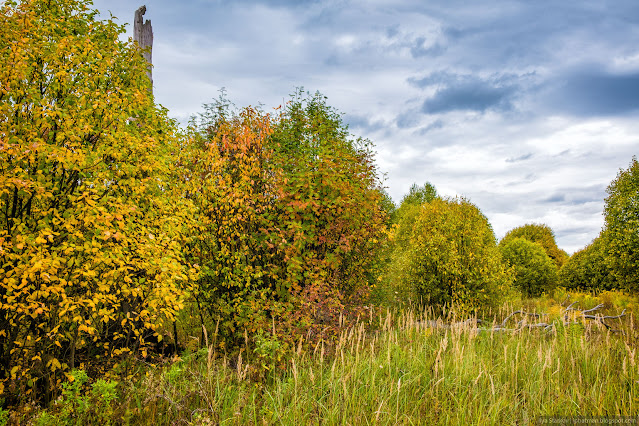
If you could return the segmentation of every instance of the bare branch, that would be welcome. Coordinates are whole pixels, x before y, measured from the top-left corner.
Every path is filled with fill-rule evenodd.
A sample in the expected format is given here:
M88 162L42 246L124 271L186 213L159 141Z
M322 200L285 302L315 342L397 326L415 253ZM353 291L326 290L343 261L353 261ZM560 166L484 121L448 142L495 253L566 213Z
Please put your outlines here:
M626 310L624 309L621 314L612 316L592 315L588 314L598 310L605 307L605 304L600 304L590 309L580 311L580 310L570 308L575 304L573 303L569 308L581 314L583 319L594 320L606 327L608 330L616 332L623 332L622 330L614 329L603 320L610 319L618 319L626 315L625 314ZM567 314L564 319L567 321ZM566 311L569 309L567 307Z
M540 322L532 324L526 324L526 318L529 317L539 318L547 314L544 313L526 312L522 310L517 310L508 315L500 324L492 327L479 327L475 329L479 332L491 332L506 331L517 332L525 329L542 328L547 331L555 327L555 323ZM624 309L621 314L617 315L604 316L600 315L592 315L588 314L604 307L604 303L587 310L580 310L573 307L577 302L574 302L564 309L564 320L563 325L582 324L577 321L568 321L567 311L575 311L581 318L596 321L611 331L618 332L624 332L621 330L614 329L603 320L618 319L626 315L626 310ZM421 324L431 328L442 329L449 329L453 327L476 326L484 321L472 318L465 321L450 323L443 323L441 319L424 321ZM517 322L515 328L509 328L505 326L512 317L522 314L523 318Z
M565 311L574 310L572 307L578 302L576 301L572 303L565 309Z
M508 320L515 315L518 314L530 316L533 316L537 318L546 314L530 313L519 310L514 312L507 316L501 324L500 328L504 328ZM520 323L521 325L521 320Z
M588 310L581 311L582 314L586 314L592 312L593 312L600 309L604 307L604 304L600 304L596 306L595 307Z

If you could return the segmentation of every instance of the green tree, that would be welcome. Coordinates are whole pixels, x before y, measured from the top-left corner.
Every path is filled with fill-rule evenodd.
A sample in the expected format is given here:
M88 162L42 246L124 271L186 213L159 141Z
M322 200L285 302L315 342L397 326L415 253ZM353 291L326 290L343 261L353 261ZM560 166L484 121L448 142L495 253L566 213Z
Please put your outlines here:
M391 197L388 193L384 188L380 188L378 191L380 194L380 205L387 219L387 225L394 223L397 210L397 206Z
M434 186L428 182L421 186L416 185L418 184L413 184L410 188L408 193L402 199L400 206L413 205L420 205L429 202L433 201L437 196L437 192Z
M477 207L464 199L447 200L436 198L420 206L411 206L410 219L400 220L396 236L399 240L396 251L393 256L394 260L399 266L396 270L398 280L405 286L410 286L418 297L425 302L439 305L452 303L460 309L473 310L497 304L510 287L512 279L506 267L502 264L500 255L492 228L486 218Z
M527 224L510 230L500 241L500 245L504 244L515 238L524 238L532 242L537 243L544 249L546 253L553 261L558 269L568 260L568 254L564 251L558 248L553 230L548 226L543 224Z
M618 175L607 188L608 196L605 201L605 230L609 243L607 249L607 262L620 286L628 290L635 292L639 291L639 163L634 156L627 170L619 170Z
M532 242L524 237L511 238L499 246L501 251L503 260L510 266L514 268L514 285L518 288L526 295L532 297L538 296L553 289L556 284L557 278L557 268L540 244Z
M0 390L8 383L14 395L32 395L47 400L71 368L92 362L92 371L101 369L97 359L113 362L133 350L145 351L145 340L162 321L171 321L181 306L185 268L180 249L180 214L189 211L168 178L176 128L163 111L156 108L148 90L147 66L134 42L118 39L124 29L110 21L95 21L96 11L89 9L90 2L75 0L25 0L19 4L9 0L0 7L0 188Z
M559 272L559 281L560 285L570 289L588 290L598 292L616 289L619 285L607 262L607 252L609 243L606 235L603 231L600 235L584 248L574 253L562 267Z

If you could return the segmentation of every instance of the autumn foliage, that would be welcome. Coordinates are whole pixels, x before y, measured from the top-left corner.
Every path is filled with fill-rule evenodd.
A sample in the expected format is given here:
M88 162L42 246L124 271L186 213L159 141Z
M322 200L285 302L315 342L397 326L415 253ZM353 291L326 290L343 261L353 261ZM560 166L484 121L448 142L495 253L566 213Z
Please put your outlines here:
M598 292L615 289L636 293L639 288L639 220L639 163L634 156L627 169L620 169L616 177L608 186L604 212L605 224L599 236L592 241L589 245L573 254L569 260L559 273L563 285L569 288L578 288Z
M559 284L569 289L592 291L598 293L608 290L620 289L620 287L607 261L607 250L610 245L607 233L603 232L597 237L591 243L582 249L574 253L562 267L559 272Z
M514 276L514 285L525 295L529 297L534 297L539 296L545 292L548 293L552 291L557 284L557 267L541 245L521 237L510 238L499 246L504 262L513 268Z
M607 188L608 196L605 201L605 225L603 233L606 246L606 262L616 282L620 288L636 293L639 291L639 162L634 156L627 169L620 170L616 177Z
M146 64L135 42L119 40L124 28L111 21L99 21L83 0L25 0L4 2L0 9L0 391L6 407L23 396L46 402L60 393L62 380L73 381L71 370L81 368L93 378L135 356L151 361L158 344L170 333L174 348L189 340L204 346L211 337L225 355L250 352L267 370L282 361L285 349L335 340L343 326L369 308L371 288L381 295L441 306L450 304L467 313L496 305L510 290L513 281L534 295L554 284L556 271L567 259L546 225L527 225L507 233L500 251L488 219L468 199L441 199L432 185L413 186L397 209L382 187L369 141L351 136L339 113L327 105L325 96L296 91L286 104L270 112L254 107L235 109L223 96L192 121L187 131L181 131L152 98ZM581 266L594 256L630 288L636 288L636 160L609 188L606 211L607 235L618 243L588 251L574 270L575 277L597 275ZM537 280L540 270L548 280Z
M34 396L45 401L56 394L64 377L78 367L97 374L131 355L146 357L170 329L178 340L176 321L185 302L196 306L203 324L206 317L218 325L218 341L229 347L251 335L286 345L302 338L311 341L334 337L339 326L367 295L377 244L387 218L380 204L382 196L369 142L351 138L340 117L319 94L306 96L300 90L285 107L270 114L251 107L238 111L226 106L212 105L184 136L153 102L143 58L136 44L118 40L123 28L110 21L96 21L94 12L79 0L29 1L4 3L0 17L0 219L0 391L12 396Z
M429 202L399 207L403 212L393 236L395 246L390 267L401 285L413 289L414 297L425 304L444 305L454 304L458 309L470 311L495 305L509 291L513 276L502 261L492 228L485 217L476 206L464 199L449 199L433 198Z
M146 65L135 44L117 39L123 28L110 21L95 21L95 13L79 0L32 0L19 3L5 2L0 11L0 240L0 390L27 395L35 390L45 399L72 367L90 367L96 359L115 360L132 351L145 351L145 341L163 321L172 319L181 306L181 286L186 278L180 245L180 199L174 197L168 171L175 129L162 110L156 109L147 86Z
M368 289L367 273L383 229L384 213L380 206L381 195L370 150L365 141L351 140L340 118L318 94L306 98L299 92L282 110L272 116L252 107L235 112L222 101L210 106L194 125L193 148L185 161L194 177L190 194L199 210L200 227L190 246L193 261L201 266L201 273L194 295L200 307L221 324L221 333L231 339L265 329L272 333L274 323L286 331L284 339L294 339L300 335L320 337L338 321L340 314L350 299L363 295Z

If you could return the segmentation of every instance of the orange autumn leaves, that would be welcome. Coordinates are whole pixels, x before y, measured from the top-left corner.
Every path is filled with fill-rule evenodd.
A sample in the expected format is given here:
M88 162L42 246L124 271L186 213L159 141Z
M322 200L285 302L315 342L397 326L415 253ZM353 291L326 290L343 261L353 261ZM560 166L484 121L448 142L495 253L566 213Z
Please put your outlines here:
M193 197L200 210L201 234L193 246L192 254L203 267L196 294L212 318L224 318L223 328L230 337L238 331L268 328L274 316L286 330L311 328L339 313L348 299L366 290L369 284L367 273L375 259L376 241L383 227L384 214L379 205L381 195L370 149L366 142L350 139L339 115L326 105L323 96L297 94L275 117L250 107L237 112L211 105L196 133L200 153L188 153L199 180L194 180ZM300 316L300 306L307 306L304 314Z

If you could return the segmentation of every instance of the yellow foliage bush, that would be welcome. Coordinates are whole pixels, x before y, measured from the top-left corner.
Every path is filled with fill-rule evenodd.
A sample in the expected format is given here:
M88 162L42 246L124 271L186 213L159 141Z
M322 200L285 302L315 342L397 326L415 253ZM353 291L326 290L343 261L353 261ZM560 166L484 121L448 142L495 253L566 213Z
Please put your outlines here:
M510 292L513 278L512 273L502 262L493 231L487 219L476 206L464 199L454 199L446 200L437 198L424 204L411 206L404 213L395 232L395 248L391 258L390 270L401 285L411 289L418 301L438 305L451 304L462 310L470 311L497 305Z
M538 244L544 249L546 253L553 261L558 268L565 264L569 257L566 252L558 248L556 242L554 233L549 226L542 224L528 224L509 230L499 243L501 246L516 238L523 238Z
M175 129L163 111L156 109L148 89L147 66L135 44L118 40L123 28L110 21L96 21L86 2L77 0L30 0L19 3L8 1L0 7L0 229L0 389L11 395L28 395L35 391L46 400L69 370L84 363L97 370L101 360L117 359L131 350L144 350L144 340L162 319L171 320L181 305L181 282L186 276L180 249L180 213L184 201L170 195L176 192L167 178Z

